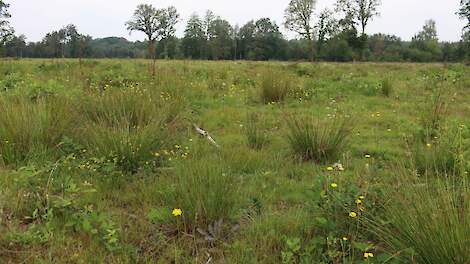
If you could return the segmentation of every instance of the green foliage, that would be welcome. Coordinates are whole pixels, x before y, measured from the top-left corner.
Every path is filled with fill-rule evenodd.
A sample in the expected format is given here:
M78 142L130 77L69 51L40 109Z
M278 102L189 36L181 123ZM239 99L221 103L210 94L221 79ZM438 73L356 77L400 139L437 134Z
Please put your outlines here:
M345 118L337 118L329 120L320 121L307 118L298 118L294 117L287 121L289 131L288 136L288 141L293 152L297 157L305 161L312 160L319 163L324 163L334 161L338 159L348 145L348 141L351 133L351 123Z

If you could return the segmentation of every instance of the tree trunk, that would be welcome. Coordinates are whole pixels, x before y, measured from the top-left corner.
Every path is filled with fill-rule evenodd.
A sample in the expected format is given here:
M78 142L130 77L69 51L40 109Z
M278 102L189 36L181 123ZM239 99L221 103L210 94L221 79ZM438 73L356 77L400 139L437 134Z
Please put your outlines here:
M149 58L152 60L151 69L152 76L155 76L156 71L155 67L156 67L155 47L155 40L153 40L149 39L149 44L148 48L149 52Z
M314 40L313 38L310 40L311 44L310 42L311 48L311 62L315 62L315 49Z

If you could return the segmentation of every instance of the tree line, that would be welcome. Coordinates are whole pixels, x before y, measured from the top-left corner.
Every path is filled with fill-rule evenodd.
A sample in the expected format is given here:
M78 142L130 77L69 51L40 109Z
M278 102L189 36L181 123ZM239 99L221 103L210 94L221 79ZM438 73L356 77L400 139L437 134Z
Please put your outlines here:
M283 24L279 25L269 17L250 21L241 26L231 24L226 20L210 11L202 15L194 14L188 20L183 37L179 38L175 35L176 27L181 18L174 6L159 9L147 4L138 5L132 17L125 25L129 32L140 31L146 35L146 40L133 42L123 38L114 37L95 39L88 35L80 33L75 25L69 25L49 33L39 42L27 42L25 35L16 35L9 22L8 4L0 0L0 55L10 57L55 58L126 58L228 60L249 60L344 61L405 61L422 62L445 61L460 61L470 58L470 0L460 0L460 8L455 14L466 21L461 40L456 42L440 42L437 36L436 23L432 19L425 21L421 30L409 41L404 41L395 35L380 34L366 35L366 29L370 22L379 15L380 0L338 0L333 7L322 10L316 10L317 0L291 0L286 9ZM298 39L288 39L281 33L280 26L298 34Z

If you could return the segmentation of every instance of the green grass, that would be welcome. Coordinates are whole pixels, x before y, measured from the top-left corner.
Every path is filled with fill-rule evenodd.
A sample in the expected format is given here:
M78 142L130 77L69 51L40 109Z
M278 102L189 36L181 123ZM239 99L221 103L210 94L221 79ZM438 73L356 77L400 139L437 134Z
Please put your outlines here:
M458 179L447 179L427 180L416 178L411 171L406 172L410 175L398 176L397 181L403 183L389 195L390 201L384 209L383 219L377 220L375 227L378 231L378 235L384 237L387 244L406 258L412 259L418 263L466 263L470 258L469 248L470 242L468 238L470 234L470 206L465 200L469 197L468 178L463 175L455 175Z
M463 65L417 64L367 64L252 62L159 61L155 78L148 75L148 60L84 60L81 69L77 60L16 60L0 62L0 263L460 263L467 264L469 244L468 173L470 169L470 117L469 69ZM193 123L209 132L219 148L195 131ZM181 209L182 215L173 216L173 209Z
M312 119L305 118L301 119L294 117L288 121L289 132L288 139L293 153L302 160L307 161L312 160L319 163L333 162L339 158L347 146L351 131L351 123L345 119L334 118L329 120L316 121Z

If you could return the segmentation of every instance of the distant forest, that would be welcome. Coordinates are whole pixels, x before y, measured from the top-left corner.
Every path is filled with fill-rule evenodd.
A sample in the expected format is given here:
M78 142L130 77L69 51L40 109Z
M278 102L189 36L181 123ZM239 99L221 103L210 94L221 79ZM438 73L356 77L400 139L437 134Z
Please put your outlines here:
M0 0L0 56L6 57L51 58L146 58L173 59L226 60L242 60L337 61L344 62L351 61L438 62L442 61L455 62L466 60L470 57L470 0L461 0L461 10L456 10L456 15L468 22L466 27L462 30L462 39L457 42L440 42L437 36L436 23L432 19L425 21L421 31L417 32L411 41L404 41L396 36L384 34L367 35L365 31L367 24L378 14L379 0L338 0L334 8L320 11L318 15L314 15L316 0L292 0L285 12L285 20L282 26L298 34L298 39L287 39L280 31L280 26L267 17L251 21L242 26L232 24L208 10L204 16L193 14L189 19L182 39L175 36L175 27L179 20L179 14L174 7L157 9L150 5L139 5L130 21L126 23L128 31L142 31L148 36L147 40L133 42L123 38L113 37L94 39L90 36L80 33L75 25L69 25L49 33L39 42L27 42L25 35L16 34L9 24L8 4ZM154 22L150 25L141 22L146 20Z

